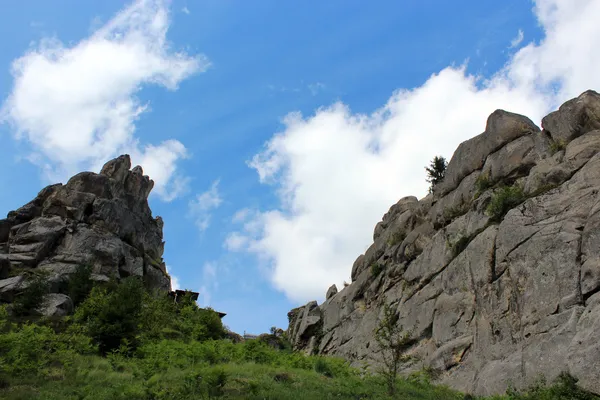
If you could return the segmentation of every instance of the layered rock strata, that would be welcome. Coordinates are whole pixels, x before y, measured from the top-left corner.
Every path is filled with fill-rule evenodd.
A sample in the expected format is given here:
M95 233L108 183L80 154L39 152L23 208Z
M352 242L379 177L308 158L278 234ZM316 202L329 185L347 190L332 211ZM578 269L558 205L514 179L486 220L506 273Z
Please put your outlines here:
M329 288L324 303L311 302L290 312L288 333L296 349L312 353L335 355L348 359L356 366L378 364L374 331L380 320L384 303L391 304L398 312L400 325L416 339L410 351L419 361L407 367L406 372L423 367L433 368L439 372L441 382L459 390L479 395L502 393L510 386L525 387L543 376L550 381L564 370L576 377L583 388L600 394L600 95L592 90L566 103L543 119L541 130L527 117L499 110L490 115L484 132L459 145L449 163L444 180L426 198L405 197L392 206L375 227L372 246L356 259L351 271L352 283L340 290ZM494 214L491 202L510 207L507 213Z

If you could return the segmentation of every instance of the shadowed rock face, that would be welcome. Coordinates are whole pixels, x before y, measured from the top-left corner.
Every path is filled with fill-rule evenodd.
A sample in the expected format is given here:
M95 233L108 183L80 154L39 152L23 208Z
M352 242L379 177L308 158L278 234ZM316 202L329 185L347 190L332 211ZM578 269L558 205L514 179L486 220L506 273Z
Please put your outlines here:
M441 382L457 389L479 395L502 393L510 385L524 387L536 381L542 375L552 381L562 370L575 376L583 388L600 394L600 111L600 95L589 90L543 119L544 130L540 130L526 117L498 110L489 117L485 132L461 144L449 163L445 179L430 195L420 200L413 197L403 198L388 211L374 229L374 244L352 265L352 283L338 292L328 291L324 304L309 303L290 312L288 333L297 350L344 357L357 366L379 364L374 330L380 321L383 303L389 303L398 310L400 324L417 339L410 351L420 360L406 367L406 372L428 366L441 372ZM526 197L499 220L492 220L485 209L503 185L520 185Z
M161 217L153 218L147 199L154 184L139 166L132 169L129 155L123 155L106 163L99 174L85 171L74 176L65 184L55 184L42 189L35 199L17 210L9 212L7 218L0 221L0 301L9 301L26 285L25 274L33 269L47 271L52 291L57 293L63 291L70 276L79 265L90 265L94 268L92 278L101 281L134 275L142 277L150 289L170 290L170 281L162 257L164 246L162 231L163 223ZM54 295L57 304L66 304L70 301ZM60 310L70 311L69 305Z

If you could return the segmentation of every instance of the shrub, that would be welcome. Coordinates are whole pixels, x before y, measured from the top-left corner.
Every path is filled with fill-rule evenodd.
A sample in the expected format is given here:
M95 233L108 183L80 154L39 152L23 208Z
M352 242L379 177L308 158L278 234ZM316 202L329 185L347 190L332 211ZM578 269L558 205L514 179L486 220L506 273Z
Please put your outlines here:
M376 262L371 265L371 273L372 277L376 277L382 272L384 268L383 265L380 264Z
M380 352L382 356L383 365L380 370L380 373L385 379L389 395L394 396L396 392L397 378L400 367L410 361L412 357L405 354L412 342L411 336L411 332L404 332L402 326L398 325L399 315L394 311L390 305L385 303L383 317L375 330L375 338L379 346L378 352Z
M406 237L406 233L402 230L398 230L391 235L387 242L389 246L393 246L397 244L402 243Z
M522 188L518 185L514 185L507 187L503 187L494 193L488 206L487 207L486 211L489 217L494 221L499 222L509 210L517 206L525 200L525 195Z
M243 360L250 361L261 364L270 364L274 362L277 356L276 351L263 342L255 339L253 340L249 340L243 343L243 351L242 349Z
M481 173L478 177L475 182L475 186L476 192L474 196L476 200L484 191L493 186L493 184L488 173Z
M333 377L333 373L329 365L324 358L318 356L314 364L314 368L315 372L328 377Z
M427 182L431 184L429 191L433 193L433 188L438 184L444 179L446 169L448 164L444 157L440 156L435 156L431 162L429 167L425 167L427 174Z
M94 283L91 277L92 269L92 265L82 265L77 267L74 273L70 275L68 285L68 294L76 307L78 305L85 300L92 290Z
M552 140L550 143L550 150L552 155L560 151L565 150L567 146L567 142L563 139L560 139L556 140Z
M24 316L37 314L39 308L43 307L45 303L45 298L49 291L49 285L44 276L42 275L36 275L26 283L29 285L17 296L12 306L13 313L17 316Z
M143 283L136 277L125 278L120 284L113 284L106 287L94 287L85 301L80 305L75 314L75 321L79 322L86 328L87 332L98 346L101 353L105 354L119 348L124 339L134 350L137 345L137 336L139 332L140 319L144 290Z

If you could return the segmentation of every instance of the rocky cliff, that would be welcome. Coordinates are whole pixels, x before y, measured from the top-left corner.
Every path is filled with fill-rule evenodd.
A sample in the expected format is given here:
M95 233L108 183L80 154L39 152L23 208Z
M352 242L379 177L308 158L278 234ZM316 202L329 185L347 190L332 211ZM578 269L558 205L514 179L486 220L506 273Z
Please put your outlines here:
M0 302L9 302L28 285L28 276L43 271L50 284L51 295L50 305L46 312L53 314L67 313L72 306L64 292L69 276L81 265L92 265L92 279L102 281L134 275L142 277L149 288L170 290L170 281L162 257L164 245L162 231L163 223L161 217L153 218L147 200L154 183L143 172L141 167L137 166L131 170L131 161L129 155L123 155L106 163L99 174L91 172L82 172L73 177L65 184L55 184L42 189L35 199L17 210L9 212L7 218L0 220Z
M406 370L431 366L440 373L441 382L457 389L476 394L503 393L509 384L522 388L543 376L550 381L562 371L572 374L586 390L600 393L600 94L589 90L542 119L542 130L526 117L498 109L490 115L484 132L461 144L451 158L443 181L426 198L405 197L392 206L375 228L372 245L352 265L352 283L338 292L336 287L329 288L323 305L314 302L290 311L288 333L297 350L344 357L357 366L378 363L373 331L378 324L384 302L398 310L400 325L416 339L410 351L420 360Z

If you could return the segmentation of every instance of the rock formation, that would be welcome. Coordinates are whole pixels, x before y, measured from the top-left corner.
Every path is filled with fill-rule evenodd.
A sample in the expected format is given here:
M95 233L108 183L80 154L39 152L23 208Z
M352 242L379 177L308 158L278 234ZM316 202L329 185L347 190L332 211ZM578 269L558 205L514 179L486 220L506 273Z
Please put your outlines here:
M550 382L563 370L576 377L583 388L600 394L600 94L589 90L542 119L542 130L526 117L500 110L489 115L485 132L459 145L450 161L443 181L426 198L405 197L392 206L375 228L372 245L352 265L352 283L338 292L330 288L322 305L311 302L290 312L288 333L296 350L340 356L349 360L356 366L378 364L373 331L381 317L383 303L391 304L399 313L399 324L416 339L410 351L420 359L405 372L427 366L439 370L441 382L457 389L479 395L502 393L511 385L523 388L543 376Z
M42 189L35 199L17 210L9 212L7 218L0 221L0 302L9 302L28 285L28 276L36 272L44 272L50 284L51 295L47 307L43 312L48 315L63 315L71 311L73 305L64 293L69 277L79 265L92 265L92 279L102 281L134 275L142 277L149 288L169 291L170 281L162 257L164 246L162 231L163 223L161 217L153 218L147 200L154 182L143 174L142 168L138 166L132 169L129 155L123 155L106 163L99 174L85 171L74 176L65 184L55 184Z

